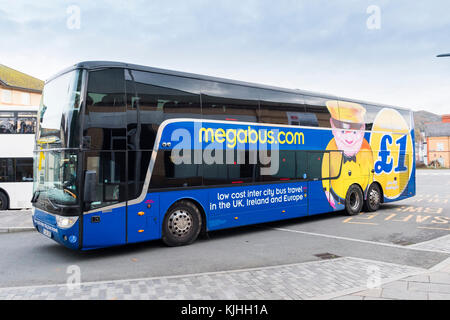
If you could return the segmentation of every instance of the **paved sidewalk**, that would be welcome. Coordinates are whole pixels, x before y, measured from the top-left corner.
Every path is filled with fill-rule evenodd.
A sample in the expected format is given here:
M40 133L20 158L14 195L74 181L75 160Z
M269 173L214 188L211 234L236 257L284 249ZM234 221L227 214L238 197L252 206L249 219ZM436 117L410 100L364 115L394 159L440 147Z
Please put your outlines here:
M381 287L361 291L335 298L341 300L450 300L450 259L447 260L426 272L408 277L379 286Z
M384 283L404 277L424 273L424 269L364 259L347 257L327 260L287 265L222 272L216 272L177 276L87 283L83 283L78 287L72 288L65 284L56 285L0 289L0 299L153 299L281 299L285 300L318 299L327 299L351 293L365 288L373 281L372 277L376 274L376 280Z
M30 209L25 210L16 210L0 211L0 233L9 232L31 231L35 229L32 222L32 214Z
M441 237L431 240L408 246L409 247L433 251L438 251L450 253L450 233L449 235Z

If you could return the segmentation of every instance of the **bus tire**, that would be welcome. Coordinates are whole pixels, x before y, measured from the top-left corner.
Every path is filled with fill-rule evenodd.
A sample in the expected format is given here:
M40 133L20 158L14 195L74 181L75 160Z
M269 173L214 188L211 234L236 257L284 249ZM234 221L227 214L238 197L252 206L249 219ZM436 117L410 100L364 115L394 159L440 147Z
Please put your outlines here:
M169 246L178 246L191 244L196 240L202 228L202 220L200 210L192 202L185 200L181 200L172 205L167 212L164 217L162 229L162 239L165 244Z
M350 215L358 215L361 210L363 206L364 198L363 199L363 194L360 187L356 184L352 184L348 189L345 201L345 209L347 214Z
M369 212L373 212L379 209L381 202L382 194L380 188L377 183L372 183L369 188L367 193L367 197L364 203L364 207L365 211Z
M8 208L8 199L7 195L3 192L0 191L0 210L7 210Z

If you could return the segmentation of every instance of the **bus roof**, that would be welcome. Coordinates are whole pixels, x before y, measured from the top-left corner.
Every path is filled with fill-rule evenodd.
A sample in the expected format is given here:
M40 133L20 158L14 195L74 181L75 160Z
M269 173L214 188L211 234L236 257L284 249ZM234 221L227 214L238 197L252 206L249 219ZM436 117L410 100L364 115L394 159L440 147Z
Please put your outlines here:
M400 107L379 103L370 102L356 99L352 99L324 93L320 93L297 89L290 89L274 86L260 84L211 76L197 74L164 69L113 61L84 61L76 64L61 71L47 80L46 83L65 73L75 69L81 69L92 70L106 68L128 68L134 70L151 72L156 73L176 76L207 81L212 81L230 84L250 87L271 90L289 93L299 94L308 96L319 97L327 99L341 100L383 107L387 107L397 109L411 111L409 108Z

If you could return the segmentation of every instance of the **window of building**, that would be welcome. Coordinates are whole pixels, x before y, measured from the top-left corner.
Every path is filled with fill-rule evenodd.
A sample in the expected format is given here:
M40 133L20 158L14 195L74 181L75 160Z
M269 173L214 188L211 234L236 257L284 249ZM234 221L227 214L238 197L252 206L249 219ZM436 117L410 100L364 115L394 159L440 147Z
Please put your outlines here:
M30 98L30 93L22 92L21 95L21 103L24 105L28 105L32 104L30 102L31 99Z
M12 103L12 92L11 90L3 89L2 92L2 102L7 103Z

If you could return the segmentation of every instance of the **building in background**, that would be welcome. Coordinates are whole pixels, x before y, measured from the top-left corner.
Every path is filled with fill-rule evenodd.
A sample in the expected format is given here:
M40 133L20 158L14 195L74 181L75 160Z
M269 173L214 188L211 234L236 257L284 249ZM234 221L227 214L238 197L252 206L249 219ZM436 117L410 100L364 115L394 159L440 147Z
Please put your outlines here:
M32 194L34 136L36 129L36 117L40 102L44 82L38 79L8 67L0 64L0 210L19 208L32 207L30 202Z
M422 132L417 129L415 130L418 131L418 134L416 132L415 151L416 161L416 165L417 167L421 167L423 165L427 166L426 165L428 164L427 157L427 143L425 135L425 132Z
M428 165L434 167L450 168L450 115L449 114L441 116L443 121L439 122L430 123L425 126L425 132L427 143L427 155Z

